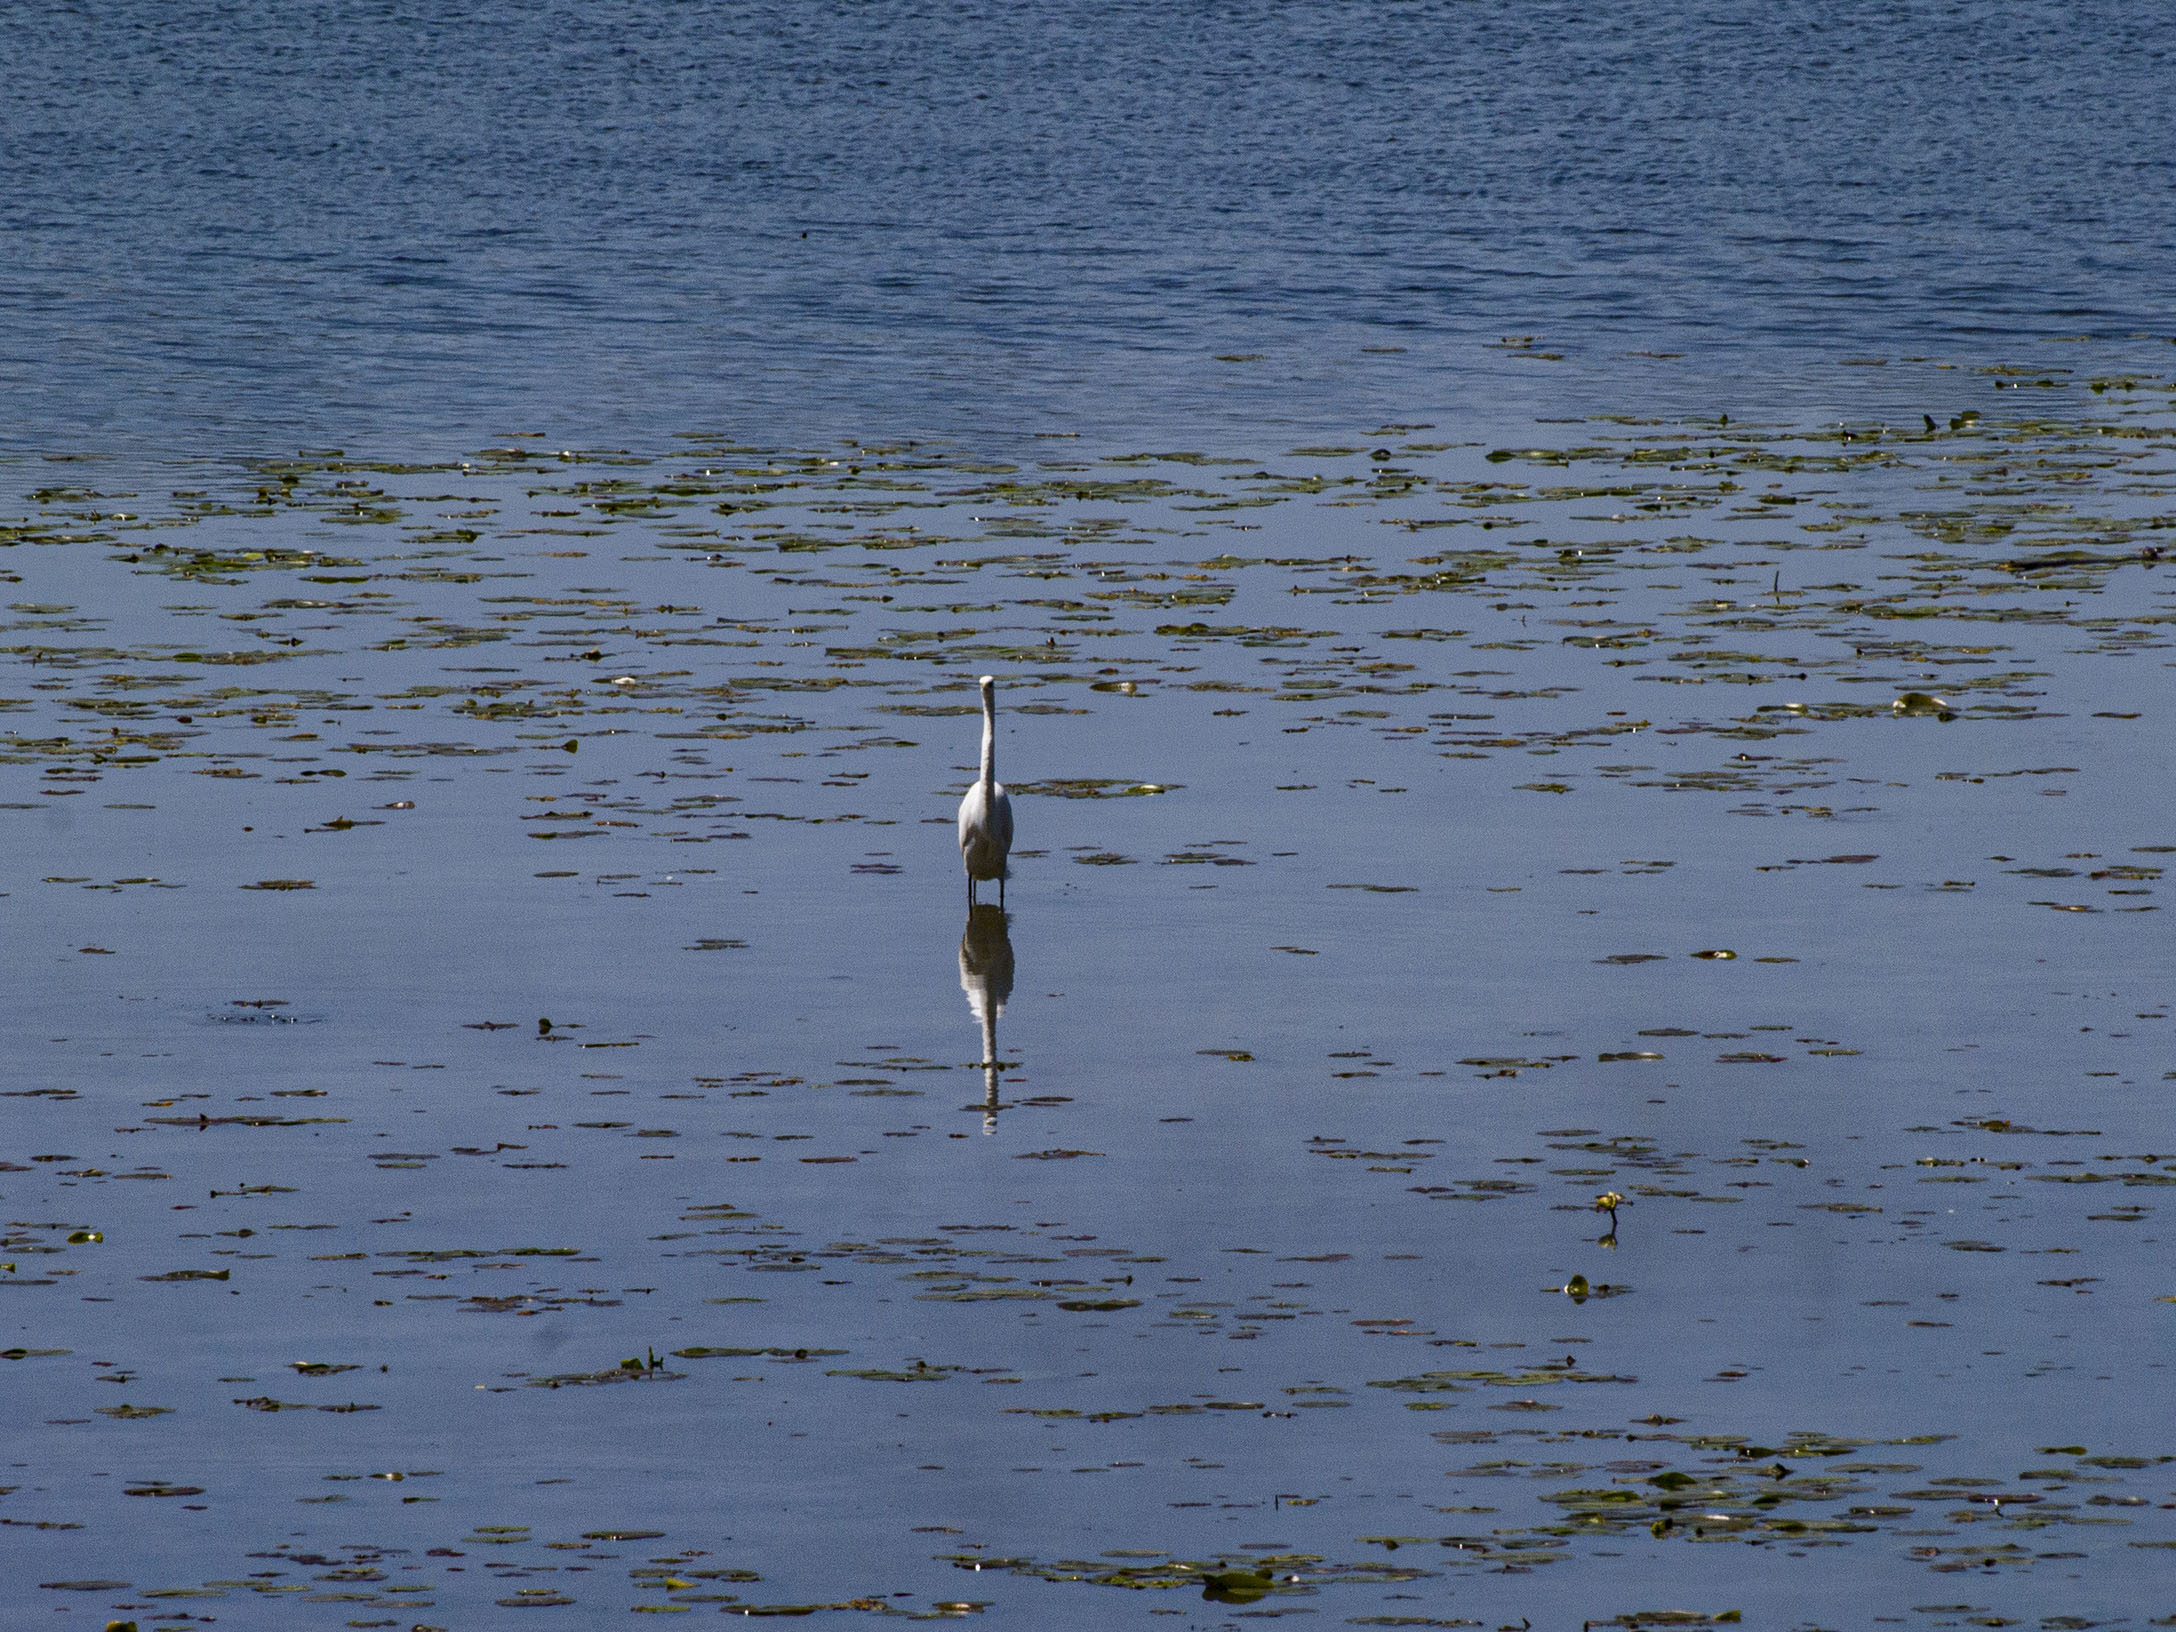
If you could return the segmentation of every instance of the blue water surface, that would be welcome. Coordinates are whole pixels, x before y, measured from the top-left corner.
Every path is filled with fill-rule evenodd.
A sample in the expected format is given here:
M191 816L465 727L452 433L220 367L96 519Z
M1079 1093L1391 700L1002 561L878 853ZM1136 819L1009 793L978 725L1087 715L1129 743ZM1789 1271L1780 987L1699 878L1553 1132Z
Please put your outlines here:
M2172 292L2167 42L2152 9L2114 3L1605 6L1461 0L1327 4L635 4L128 5L12 9L0 22L0 242L0 444L34 450L247 453L329 440L418 453L525 427L578 443L718 428L769 442L844 435L1075 431L1101 445L1140 439L1255 445L1261 428L1614 408L1867 412L1921 405L1919 380L1836 367L1849 359L2048 362L2050 338L2089 335L2120 366L2165 327Z
M1318 1626L2125 1626L2176 1623L2165 1190L2175 1185L2164 889L2176 844L2168 739L2176 481L2167 25L2148 5L1178 0L85 2L0 10L0 1460L0 1621L169 1631L604 1626L631 1612L926 1619L1105 1632L1319 1614ZM977 764L979 674L998 677L1000 770L1018 804L1007 917L967 911L952 816Z

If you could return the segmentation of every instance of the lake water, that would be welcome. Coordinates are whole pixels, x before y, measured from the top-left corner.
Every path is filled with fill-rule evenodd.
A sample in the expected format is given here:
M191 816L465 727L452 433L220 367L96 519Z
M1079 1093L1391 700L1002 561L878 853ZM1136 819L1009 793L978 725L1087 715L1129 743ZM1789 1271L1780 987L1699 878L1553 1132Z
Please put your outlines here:
M706 429L769 446L815 438L1079 431L1113 452L1150 439L1262 452L1269 427L1353 433L1384 419L1517 423L1537 411L1916 412L1923 387L1837 369L1848 358L2080 364L2052 339L2092 335L2090 367L2137 368L2137 338L2162 346L2176 292L2169 42L2155 12L2126 4L1657 6L1473 3L1091 5L491 4L440 14L393 8L122 4L10 12L0 28L11 71L0 105L8 274L0 283L0 447L236 455L327 444L433 458L524 428L569 446ZM1493 348L1506 334L1540 337L1516 359Z
M1295 1615L1360 1626L2146 1626L2176 1607L2160 1189L2176 1183L2162 875L2176 849L2165 723L2176 480L2161 39L2129 9L1643 13L1390 4L1336 8L694 8L10 18L7 231L0 824L8 839L0 1360L8 1386L0 1605L73 1625L455 1628L601 1624L631 1611L1221 1627ZM951 816L975 765L977 674L994 673L1019 834L1004 909L967 907Z

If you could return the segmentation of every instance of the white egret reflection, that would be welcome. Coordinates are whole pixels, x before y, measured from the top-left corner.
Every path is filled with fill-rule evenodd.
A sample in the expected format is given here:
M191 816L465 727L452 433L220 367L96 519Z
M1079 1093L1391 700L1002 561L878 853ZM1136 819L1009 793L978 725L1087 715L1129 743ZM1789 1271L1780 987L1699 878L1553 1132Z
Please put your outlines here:
M1000 1063L997 1048L996 1025L1014 986L1014 956L1009 934L1009 915L1000 907L980 903L971 907L959 948L959 981L980 1028L985 1089L984 1110L984 1133L994 1132L999 1109Z

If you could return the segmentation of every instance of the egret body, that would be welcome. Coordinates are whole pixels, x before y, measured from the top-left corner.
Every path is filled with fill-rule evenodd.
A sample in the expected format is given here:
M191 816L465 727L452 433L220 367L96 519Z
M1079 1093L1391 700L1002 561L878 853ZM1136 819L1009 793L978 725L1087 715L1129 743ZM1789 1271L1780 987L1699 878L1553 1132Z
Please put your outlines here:
M995 723L994 676L979 677L983 720L980 775L963 799L958 813L958 837L972 905L977 881L995 879L999 884L1002 907L1013 828L1009 798L995 775Z

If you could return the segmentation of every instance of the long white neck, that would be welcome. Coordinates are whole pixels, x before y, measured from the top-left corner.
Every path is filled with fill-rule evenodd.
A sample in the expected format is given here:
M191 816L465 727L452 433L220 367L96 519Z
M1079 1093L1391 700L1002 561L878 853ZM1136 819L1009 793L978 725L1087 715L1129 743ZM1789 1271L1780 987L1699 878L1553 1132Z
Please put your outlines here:
M985 785L993 785L995 781L995 713L994 690L986 685L982 690L982 702L984 725L981 749L980 782Z

